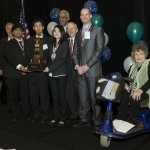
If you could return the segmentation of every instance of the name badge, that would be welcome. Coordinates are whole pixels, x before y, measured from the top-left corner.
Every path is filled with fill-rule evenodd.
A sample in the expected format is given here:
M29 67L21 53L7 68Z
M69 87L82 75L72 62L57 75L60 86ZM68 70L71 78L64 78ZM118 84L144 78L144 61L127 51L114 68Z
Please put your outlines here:
M84 35L84 39L90 39L90 31L86 31Z
M46 44L43 45L43 50L44 50L48 49L48 45Z
M51 55L51 60L54 61L56 57L56 54L55 53Z

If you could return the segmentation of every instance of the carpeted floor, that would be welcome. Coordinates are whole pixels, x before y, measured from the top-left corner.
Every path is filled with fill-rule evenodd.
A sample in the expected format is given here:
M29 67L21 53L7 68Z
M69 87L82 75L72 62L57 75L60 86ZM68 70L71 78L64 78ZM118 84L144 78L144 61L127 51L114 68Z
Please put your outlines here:
M106 148L102 147L99 143L99 139L100 141L99 135L93 134L91 131L91 127L74 128L71 124L68 124L64 127L62 127L52 126L47 123L42 124L40 123L32 123L31 120L27 120L21 117L16 122L12 121L12 117L11 114L6 113L6 106L4 105L0 105L0 148L5 149L11 149L13 148L17 150L107 150L105 149L112 150L145 150L149 149L150 145L149 138L150 140L150 133L145 134L126 140L120 140L112 139L109 148Z

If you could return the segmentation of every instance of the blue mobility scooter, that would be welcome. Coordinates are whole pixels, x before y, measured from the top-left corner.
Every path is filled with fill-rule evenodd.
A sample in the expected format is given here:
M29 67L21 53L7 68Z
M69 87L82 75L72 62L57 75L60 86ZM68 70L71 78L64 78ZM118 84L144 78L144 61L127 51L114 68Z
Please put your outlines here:
M126 133L120 132L115 129L113 125L112 115L113 111L112 112L113 103L119 103L123 94L124 84L127 79L130 83L130 80L132 79L120 77L118 79L117 77L109 79L100 77L98 78L97 79L97 86L96 93L97 99L102 100L107 102L107 108L105 113L105 117L104 121L102 125L99 129L94 132L99 135L100 135L100 145L103 147L109 147L111 140L111 138L125 139L130 138L143 133L150 132L150 111L148 108L148 100L145 100L141 102L141 109L139 119L143 122L144 128L134 127L127 132Z

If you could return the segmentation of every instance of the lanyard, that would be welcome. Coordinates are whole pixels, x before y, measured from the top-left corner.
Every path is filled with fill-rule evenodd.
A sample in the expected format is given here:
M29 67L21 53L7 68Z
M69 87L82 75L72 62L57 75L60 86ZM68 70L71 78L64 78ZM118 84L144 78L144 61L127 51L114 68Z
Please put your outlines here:
M53 53L57 53L56 52L59 46L59 44L57 44L55 48L53 44Z

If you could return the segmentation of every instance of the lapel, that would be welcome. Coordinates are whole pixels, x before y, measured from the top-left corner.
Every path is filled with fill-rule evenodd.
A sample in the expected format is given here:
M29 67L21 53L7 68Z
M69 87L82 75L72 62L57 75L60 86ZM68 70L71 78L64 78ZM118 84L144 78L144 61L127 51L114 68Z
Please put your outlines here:
M81 47L85 47L84 46L89 39L84 39L82 42L82 30L80 30L80 35ZM93 25L92 24L89 30L90 32L90 39L91 37L91 33L93 29Z

